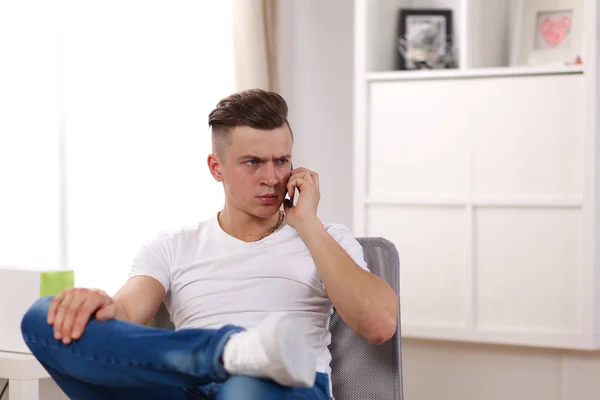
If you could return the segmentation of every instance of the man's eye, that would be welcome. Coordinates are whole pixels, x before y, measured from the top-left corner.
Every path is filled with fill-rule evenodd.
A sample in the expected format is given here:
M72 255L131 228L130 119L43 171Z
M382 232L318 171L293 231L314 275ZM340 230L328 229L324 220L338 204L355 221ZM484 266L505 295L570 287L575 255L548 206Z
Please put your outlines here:
M278 159L278 164L283 165L287 164L288 162L288 160L286 159L280 159L279 161Z
M249 160L245 163L250 166L254 166L258 164L258 161L256 160Z

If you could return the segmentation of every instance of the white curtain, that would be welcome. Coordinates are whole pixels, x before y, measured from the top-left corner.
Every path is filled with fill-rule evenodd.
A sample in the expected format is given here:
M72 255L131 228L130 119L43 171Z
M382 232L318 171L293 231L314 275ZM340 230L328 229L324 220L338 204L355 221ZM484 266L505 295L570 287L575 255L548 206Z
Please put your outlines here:
M259 88L267 90L278 91L277 50L277 11L278 0L234 0L233 14L234 22L233 26L234 30L235 66L236 86L237 90L242 90L254 88Z
M63 80L54 79L50 85L56 85L63 99L62 106L66 151L64 155L65 213L65 258L62 265L74 269L77 286L98 287L112 294L124 283L131 261L144 242L161 229L172 229L211 216L222 204L222 188L208 173L206 157L210 151L210 134L207 127L207 115L219 99L235 91L231 6L231 0L210 2L190 0L172 1L106 0L99 2L63 0L59 9L57 26L62 56L46 64L61 65ZM22 199L22 193L9 197L22 215L30 213L56 216L59 209L54 203L59 191L52 188L34 206ZM44 238L56 239L58 227L54 226L29 240L19 236L20 252L45 246ZM56 154L56 128L45 134L35 133L52 157L46 157L47 164ZM2 227L3 239L12 232L33 230L29 219L12 221L12 227ZM27 111L33 120L56 106L47 103ZM13 73L22 74L24 82L34 73L15 65ZM27 148L12 147L28 157L35 146L30 139ZM31 185L40 188L48 181L42 176ZM37 10L29 8L25 16L19 16L20 23ZM13 171L22 178L28 179L27 171ZM42 173L54 175L54 165ZM23 262L40 261L24 256ZM8 190L18 187L18 182L12 182ZM56 258L56 254L48 250L47 255ZM22 226L23 220L29 222L27 229ZM40 29L39 37L49 34Z

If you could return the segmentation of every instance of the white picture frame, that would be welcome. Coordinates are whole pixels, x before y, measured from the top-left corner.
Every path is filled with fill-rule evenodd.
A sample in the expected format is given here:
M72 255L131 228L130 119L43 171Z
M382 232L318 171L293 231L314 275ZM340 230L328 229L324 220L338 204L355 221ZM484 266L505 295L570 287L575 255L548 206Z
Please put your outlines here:
M583 46L583 25L584 21L583 8L583 0L518 0L514 21L515 32L513 39L511 54L511 66L525 66L559 64L563 65L574 62L576 58L582 56Z

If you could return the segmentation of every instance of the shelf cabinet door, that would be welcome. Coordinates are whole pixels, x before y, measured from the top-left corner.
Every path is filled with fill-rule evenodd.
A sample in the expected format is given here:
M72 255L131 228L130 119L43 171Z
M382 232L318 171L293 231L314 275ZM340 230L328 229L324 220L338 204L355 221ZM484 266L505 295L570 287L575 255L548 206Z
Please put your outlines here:
M592 298L594 283L583 280L593 266L584 252L584 232L590 232L584 198L584 80L581 74L552 75L371 82L369 92L366 164L366 229L368 235L387 237L397 245L402 261L402 299L404 332L409 336L472 340L493 337L493 342L583 348L589 347L593 317L583 311L594 306L584 303Z

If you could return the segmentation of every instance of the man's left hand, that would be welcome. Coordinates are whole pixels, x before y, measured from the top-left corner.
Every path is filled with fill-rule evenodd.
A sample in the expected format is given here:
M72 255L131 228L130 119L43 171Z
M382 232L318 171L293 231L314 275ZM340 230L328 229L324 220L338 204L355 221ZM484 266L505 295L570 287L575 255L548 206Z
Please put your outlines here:
M318 205L320 200L319 177L316 172L303 168L293 169L291 175L286 187L288 193L291 199L294 194L299 195L297 204L291 208L288 204L284 204L284 210L286 215L287 223L292 227L298 230L300 226L306 223L311 223L318 220L317 213Z

